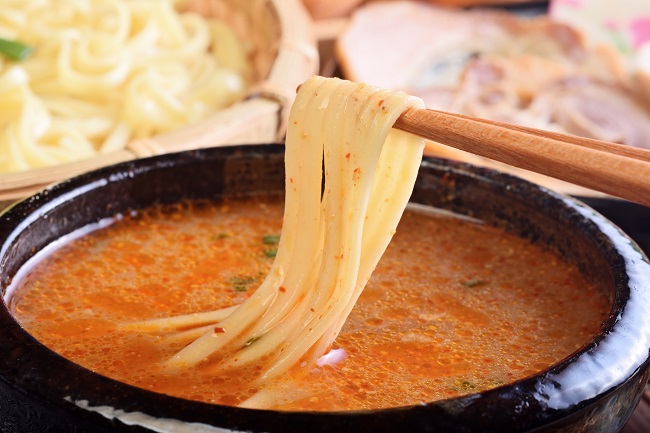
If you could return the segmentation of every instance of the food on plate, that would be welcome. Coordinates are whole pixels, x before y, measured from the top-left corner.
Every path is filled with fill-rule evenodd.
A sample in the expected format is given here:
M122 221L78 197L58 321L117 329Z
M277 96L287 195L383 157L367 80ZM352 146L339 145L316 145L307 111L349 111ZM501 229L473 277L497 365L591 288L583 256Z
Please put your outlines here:
M588 39L594 43L614 46L621 57L626 71L631 77L640 98L650 99L650 3L633 0L621 0L614 11L610 8L607 0L594 0L587 2L577 2L569 0L553 0L549 2L548 12L549 16L553 21L567 24L585 34Z
M361 4L365 0L302 0L312 17L316 20L338 18L343 17L350 13L355 7Z
M0 58L0 173L14 172L84 159L122 149L132 140L148 137L200 121L212 113L237 101L253 79L246 46L234 29L221 20L207 18L188 10L194 2L123 0L21 0L5 2L0 20L0 37L10 45L20 44L31 51L29 56Z
M71 360L108 376L155 391L213 403L288 410L350 410L402 406L471 393L518 380L564 359L597 331L608 310L608 300L571 265L550 252L495 227L419 205L410 206L402 219L418 171L423 145L421 138L390 128L404 108L421 106L421 101L402 93L378 90L367 85L314 77L301 86L290 115L286 148L285 197L258 196L164 205L116 217L85 228L31 261L14 279L8 306L20 323L39 340Z
M650 108L637 73L628 69L620 54L610 45L592 43L583 34L566 24L552 21L547 17L523 18L504 11L485 9L466 10L437 7L419 2L401 1L370 3L356 10L337 42L337 54L344 76L349 79L366 82L389 89L402 90L422 98L428 108L436 109L647 148L647 137L650 132ZM428 143L427 152L482 163L486 160L433 143ZM542 176L532 175L538 181Z

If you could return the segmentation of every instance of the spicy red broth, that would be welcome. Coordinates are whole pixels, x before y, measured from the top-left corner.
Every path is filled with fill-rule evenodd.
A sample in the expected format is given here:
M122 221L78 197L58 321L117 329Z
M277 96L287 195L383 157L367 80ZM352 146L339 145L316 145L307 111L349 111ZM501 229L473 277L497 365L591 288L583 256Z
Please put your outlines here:
M496 228L453 217L407 210L391 243L334 345L345 358L337 364L295 369L269 387L278 392L275 408L286 410L340 410L380 408L420 403L480 391L526 377L567 357L597 332L609 309L608 301L573 267L547 251ZM41 342L69 359L106 376L147 389L181 397L236 406L256 392L246 377L250 370L218 372L210 362L171 374L159 365L190 341L179 336L128 330L121 324L230 306L245 300L262 280L273 259L282 218L282 203L271 198L213 204L204 202L156 208L121 218L65 244L40 259L16 284L8 306L19 322Z

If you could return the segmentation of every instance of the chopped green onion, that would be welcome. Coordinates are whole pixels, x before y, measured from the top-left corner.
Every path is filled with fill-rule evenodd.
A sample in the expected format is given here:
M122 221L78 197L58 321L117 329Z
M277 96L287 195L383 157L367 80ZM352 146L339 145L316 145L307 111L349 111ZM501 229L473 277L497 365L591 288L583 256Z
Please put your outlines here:
M261 339L261 336L256 336L258 337L254 337L249 340L244 344L243 348L249 347L250 346L254 343Z
M467 287L471 288L483 286L489 283L488 281L479 279L475 279L477 280L471 280L463 282L462 284Z
M266 244L270 245L273 244L278 244L280 239L280 235L265 235L263 238L263 243Z
M461 389L465 390L469 390L477 388L476 387L476 385L470 381L468 380L461 380L463 381L459 381L459 386L460 384Z
M217 241L222 240L228 237L228 234L224 233L220 233L213 235L211 238L212 241Z
M273 258L276 257L277 253L277 249L268 249L264 251L265 256L269 258Z
M251 283L255 282L256 279L253 277L233 277L230 281L233 285L233 289L237 292L242 292L247 291L248 287Z
M15 61L19 61L23 60L32 52L32 48L22 43L17 41L4 39L0 38L0 53L10 60Z

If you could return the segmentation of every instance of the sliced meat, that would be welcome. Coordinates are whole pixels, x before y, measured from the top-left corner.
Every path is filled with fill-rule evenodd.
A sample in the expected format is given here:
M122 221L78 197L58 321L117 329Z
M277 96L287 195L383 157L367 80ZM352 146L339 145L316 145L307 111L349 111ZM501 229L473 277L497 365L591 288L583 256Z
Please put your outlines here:
M585 79L566 79L546 89L535 102L535 109L544 106L544 110L551 113L551 121L556 123L565 131L571 134L643 148L650 148L650 110L644 101L637 98L625 89Z

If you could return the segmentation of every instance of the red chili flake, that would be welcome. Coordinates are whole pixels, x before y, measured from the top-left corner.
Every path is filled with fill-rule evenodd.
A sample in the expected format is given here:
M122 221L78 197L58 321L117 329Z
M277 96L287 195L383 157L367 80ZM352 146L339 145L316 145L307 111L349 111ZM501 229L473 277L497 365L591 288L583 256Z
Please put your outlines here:
M349 153L348 153L344 156L349 159L351 154Z
M290 177L289 179L291 184L292 183L294 182L293 178Z
M214 330L214 334L218 334L225 333L225 329L221 327L215 327Z
M383 99L379 101L378 106L381 106L383 104L384 100Z
M282 286L280 286L279 289L280 292L284 293L286 292L286 288Z
M360 174L361 169L360 171L360 167L356 167L358 168L355 168L353 172L358 174L359 172Z
M315 312L315 310L313 307L311 308L310 309L311 312Z

